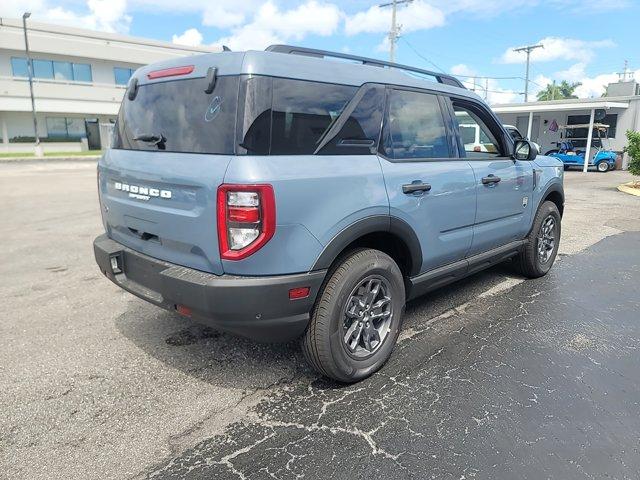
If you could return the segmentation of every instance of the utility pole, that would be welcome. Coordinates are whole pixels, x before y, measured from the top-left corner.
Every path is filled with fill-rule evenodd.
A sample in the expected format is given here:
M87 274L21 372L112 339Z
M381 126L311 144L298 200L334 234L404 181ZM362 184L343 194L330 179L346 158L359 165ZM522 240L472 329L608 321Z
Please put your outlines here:
M529 77L530 65L530 55L532 51L538 48L544 48L544 46L540 44L532 45L514 49L515 52L526 52L526 66L525 87L524 98L525 104L528 100Z
M625 60L624 63L624 68L623 72L618 73L619 78L619 82L625 82L627 81L628 69L628 60Z
M392 6L392 13L391 28L389 32L390 61L391 62L395 62L395 50L397 41L400 35L400 31L402 26L397 24L397 6L403 4L409 4L414 0L394 0L388 3L379 4L378 7L383 8L388 6Z
M32 111L34 130L35 146L34 150L37 157L43 156L43 152L40 143L38 132L33 86L33 63L30 54L28 40L26 20L30 17L31 13L29 12L25 12L22 17L23 21L23 27L28 68L28 78L30 93Z

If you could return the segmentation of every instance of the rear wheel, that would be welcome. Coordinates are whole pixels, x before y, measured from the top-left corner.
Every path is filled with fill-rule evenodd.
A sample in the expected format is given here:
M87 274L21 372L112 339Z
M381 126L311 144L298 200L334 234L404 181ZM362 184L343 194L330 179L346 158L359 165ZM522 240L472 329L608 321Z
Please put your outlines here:
M524 249L518 256L518 265L522 274L530 278L535 278L543 276L549 271L555 260L559 246L561 231L561 217L557 207L552 201L545 201L539 208L536 214L532 228L527 238L527 243Z
M319 373L341 382L350 383L364 379L382 367L391 355L399 333L405 301L404 283L401 271L393 259L381 251L370 249L358 249L344 256L331 271L312 314L309 326L302 339L302 350L307 360Z
M607 172L609 169L609 163L605 161L601 161L601 162L597 164L597 170L602 173Z

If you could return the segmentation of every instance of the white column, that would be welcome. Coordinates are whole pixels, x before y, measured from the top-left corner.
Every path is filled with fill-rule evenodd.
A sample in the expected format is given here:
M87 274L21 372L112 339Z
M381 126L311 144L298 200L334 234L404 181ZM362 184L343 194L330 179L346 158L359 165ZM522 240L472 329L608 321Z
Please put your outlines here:
M3 149L7 151L9 150L9 139L7 125L5 117L4 116L1 118L2 136Z
M533 115L533 111L531 111L529 115L527 131L527 139L530 140L531 140L532 131Z
M588 166L590 158L591 150L591 146L593 133L593 129L595 113L595 108L591 109L587 142L586 146L584 162L583 168L583 172L588 172Z
M2 133L2 139L3 143L8 144L9 140L8 136L8 132L6 120L3 115L3 117L0 117L1 119Z

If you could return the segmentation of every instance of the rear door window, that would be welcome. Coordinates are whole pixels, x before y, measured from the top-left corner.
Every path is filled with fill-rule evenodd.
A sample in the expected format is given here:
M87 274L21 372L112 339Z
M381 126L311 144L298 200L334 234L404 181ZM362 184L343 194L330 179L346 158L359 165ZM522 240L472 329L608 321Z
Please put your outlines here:
M413 91L397 90L390 90L388 116L385 129L385 139L383 147L385 155L390 158L399 160L406 159L419 159L448 158L450 154L444 118L437 96L433 94Z
M274 78L273 85L271 155L310 155L314 153L322 137L332 124L340 115L347 104L357 91L357 87L333 84Z
M126 94L120 109L114 140L114 148L120 149L162 151L188 153L233 154L235 141L235 126L238 91L238 76L220 76L211 95L205 93L206 83L205 78L200 78L153 83L139 86L138 92L134 100L129 100Z
M335 128L339 128L339 132L328 141L318 153L336 155L366 155L376 151L384 109L385 93L384 87L376 85L365 86L353 99L354 106L349 108Z

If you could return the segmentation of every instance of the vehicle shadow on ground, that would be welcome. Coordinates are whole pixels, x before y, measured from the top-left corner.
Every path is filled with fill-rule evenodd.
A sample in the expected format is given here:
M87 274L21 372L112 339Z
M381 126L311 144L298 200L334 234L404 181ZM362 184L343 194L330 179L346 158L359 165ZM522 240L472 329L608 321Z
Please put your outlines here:
M259 343L212 329L171 312L165 311L136 298L131 298L128 310L114 321L120 333L149 355L169 366L210 384L228 388L265 389L275 385L295 383L299 381L312 382L318 389L340 388L344 385L322 379L306 363L297 341L280 344ZM406 309L403 328L417 327L428 320L475 298L481 293L504 280L506 276L514 276L513 269L507 264L501 265L430 293L409 303Z

